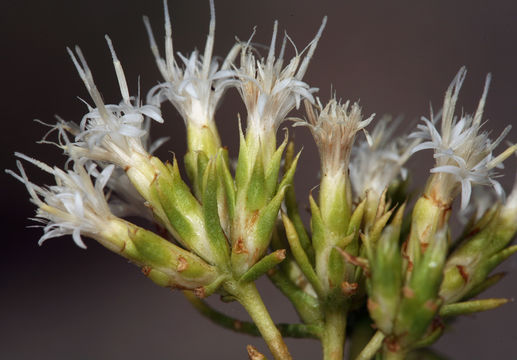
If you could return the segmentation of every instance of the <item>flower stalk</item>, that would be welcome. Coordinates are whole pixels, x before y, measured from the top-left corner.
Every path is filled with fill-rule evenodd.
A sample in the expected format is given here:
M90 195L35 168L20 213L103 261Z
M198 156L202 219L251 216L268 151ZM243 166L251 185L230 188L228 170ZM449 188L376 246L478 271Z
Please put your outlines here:
M373 358L374 358L377 353L382 347L383 341L385 337L385 335L380 331L376 331L375 333L367 344L360 353L355 359L356 360L369 360Z
M277 360L290 360L291 356L284 341L280 332L272 320L254 284L252 282L245 285L229 285L233 295L244 307L256 325L273 356Z
M344 353L344 344L346 336L346 323L347 313L342 306L339 306L334 308L325 309L325 323L321 338L323 350L323 359L328 360L339 360L343 359Z

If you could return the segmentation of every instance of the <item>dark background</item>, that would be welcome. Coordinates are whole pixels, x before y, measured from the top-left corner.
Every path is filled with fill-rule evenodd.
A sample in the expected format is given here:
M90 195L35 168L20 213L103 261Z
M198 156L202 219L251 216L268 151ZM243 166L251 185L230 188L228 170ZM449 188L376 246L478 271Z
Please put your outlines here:
M329 16L329 22L305 79L313 86L319 87L322 98L327 100L331 84L342 98L360 99L365 113L404 114L408 124L427 114L430 100L438 109L446 87L462 64L470 70L459 100L466 111L474 112L487 71L494 75L485 113L494 137L509 123L514 123L517 74L517 4L513 1L327 1L220 0L216 2L217 19L215 53L223 56L233 44L235 36L246 40L257 24L256 42L269 44L273 21L277 18L301 50L311 40L325 14ZM34 210L22 185L3 173L1 180L4 185L1 210L3 235L0 241L0 359L206 359L245 359L245 344L251 343L265 350L261 340L219 329L195 313L180 295L153 285L134 267L90 240L86 251L78 249L69 238L53 239L38 248L39 229L26 229ZM106 102L118 102L120 97L108 50L102 35L110 35L124 67L132 95L136 93L137 76L141 75L142 91L147 91L160 77L150 52L141 18L142 13L150 16L158 42L162 45L163 15L161 1L90 0L86 1L24 0L0 3L2 93L1 168L15 168L14 151L20 151L52 164L63 163L63 155L49 145L35 145L46 130L31 120L37 118L52 123L55 112L68 120L79 121L86 108L75 96L88 97L64 47L81 44ZM454 359L509 359L515 357L517 307L511 303L501 309L466 318L456 323L434 348ZM208 1L171 1L175 50L185 53L204 46L208 25ZM295 137L305 148L298 172L297 186L303 204L308 190L317 183L318 156L306 129L298 129ZM169 158L169 149L181 156L186 148L182 121L170 105L165 104L166 124L153 127L155 136L169 135L173 138L158 152L162 159ZM237 131L236 113L246 114L236 92L232 90L216 116L224 143L235 151ZM276 321L295 321L296 317L289 305L267 282L262 282L265 301ZM484 297L513 296L517 293L517 259L512 259L503 266L510 274ZM290 349L296 359L316 359L321 357L318 342L289 340ZM419 184L427 177L431 154L424 152L411 161ZM515 160L509 159L502 183L509 190L515 173ZM37 181L47 181L36 169L27 166L29 176ZM245 316L238 306L224 305L224 309L235 316ZM508 137L516 142L515 129Z

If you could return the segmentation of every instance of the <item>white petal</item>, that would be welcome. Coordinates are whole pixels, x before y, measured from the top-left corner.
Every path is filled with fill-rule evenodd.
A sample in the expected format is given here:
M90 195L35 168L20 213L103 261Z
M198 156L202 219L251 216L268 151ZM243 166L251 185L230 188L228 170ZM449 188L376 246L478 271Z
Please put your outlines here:
M163 123L164 121L161 115L161 111L157 107L150 105L144 105L139 109L141 113L150 118L160 123Z
M81 238L80 234L80 230L79 228L75 228L72 235L73 235L73 239L76 245L83 249L87 249L86 245L84 243Z
M440 172L447 173L455 175L460 179L462 179L461 173L461 169L458 168L458 167L450 165L446 165L442 166L439 166L431 169L430 172L432 173L436 173Z
M432 142L424 142L414 147L413 148L411 152L413 154L419 151L429 149L436 149L436 144Z
M118 132L120 135L137 138L141 136L145 135L146 132L134 126L128 125L121 125L118 130Z
M462 181L461 182L461 209L464 210L467 206L469 202L471 194L471 184L469 180L464 180Z
M133 124L137 125L143 122L143 118L141 114L134 112L136 113L127 113L119 118L119 121L122 123L126 123Z
M112 163L111 165L107 166L97 177L97 179L95 185L97 191L100 192L103 190L106 184L110 178L112 174L115 167Z

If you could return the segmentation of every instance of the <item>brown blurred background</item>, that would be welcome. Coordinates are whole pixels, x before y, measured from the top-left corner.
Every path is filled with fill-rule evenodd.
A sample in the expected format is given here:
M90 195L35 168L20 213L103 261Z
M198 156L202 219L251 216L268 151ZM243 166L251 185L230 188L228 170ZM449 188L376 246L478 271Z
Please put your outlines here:
M517 4L513 1L400 1L218 0L215 53L224 56L234 42L234 38L247 39L257 24L256 42L269 44L273 21L277 19L301 49L311 40L325 14L329 16L329 22L306 77L307 82L321 89L320 96L327 100L332 84L341 98L360 99L365 113L404 114L408 125L427 113L430 101L439 109L444 91L462 64L470 70L459 100L465 111L473 112L480 95L486 73L492 72L493 78L485 117L491 119L487 127L496 136L506 124L514 122L517 93ZM153 285L133 266L89 240L87 251L80 250L69 238L53 239L38 248L39 229L26 229L34 210L22 185L2 173L3 190L1 213L4 233L0 242L0 359L245 359L245 345L251 343L265 350L261 340L219 329L195 313L180 295ZM68 120L79 121L86 108L75 96L88 97L65 51L65 46L81 45L106 102L118 102L120 97L108 50L102 35L110 34L126 72L131 92L136 94L138 74L144 93L160 79L148 46L141 15L149 14L158 40L162 44L163 11L161 1L94 0L84 1L48 0L3 1L0 5L2 92L1 168L15 168L14 151L20 151L53 164L64 162L58 150L47 145L35 145L47 129L31 120L37 118L50 123L56 113ZM434 348L453 359L515 359L517 307L511 303L501 309L463 319L455 324ZM207 0L171 1L175 50L185 53L203 47L207 32L209 11ZM296 139L304 148L296 185L303 204L308 190L317 183L318 156L306 129L296 129ZM216 116L223 139L235 156L237 130L236 113L246 114L236 92L232 90ZM170 105L165 104L166 124L153 127L157 136L170 135L172 139L158 152L162 159L169 157L168 149L181 156L186 148L182 121ZM264 298L276 321L296 321L296 316L288 304L267 282L263 281ZM517 259L507 261L504 268L511 273L485 297L514 297L517 293ZM295 359L321 359L317 341L288 340ZM411 161L419 184L426 178L431 153L424 152ZM515 172L515 160L509 159L503 183L506 189L510 189ZM223 309L236 316L246 317L238 306L223 305ZM29 175L37 181L47 181L37 169L27 166ZM508 140L517 141L517 132L513 129Z

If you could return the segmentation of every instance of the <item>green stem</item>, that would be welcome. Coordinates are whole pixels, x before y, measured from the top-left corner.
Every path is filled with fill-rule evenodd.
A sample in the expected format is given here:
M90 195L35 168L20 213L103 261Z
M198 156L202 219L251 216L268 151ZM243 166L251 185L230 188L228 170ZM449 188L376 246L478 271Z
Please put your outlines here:
M326 310L325 315L325 322L322 337L322 341L324 360L342 360L344 355L344 347L346 331L346 315L347 313L346 308L337 306Z
M355 360L369 360L373 358L382 346L383 341L385 337L385 336L381 331L377 331L364 348L361 352L356 358Z
M214 323L220 326L237 332L255 336L261 336L258 328L254 323L240 320L228 316L212 308L204 301L200 299L191 292L189 291L183 291L184 294L187 299L201 315L205 316ZM278 329L284 337L301 338L317 338L317 334L319 330L318 326L302 324L283 324L277 324Z
M237 283L227 284L227 290L232 293L248 312L270 350L275 360L291 360L292 358L289 352L280 332L275 325L270 316L258 292L254 283L241 284Z

